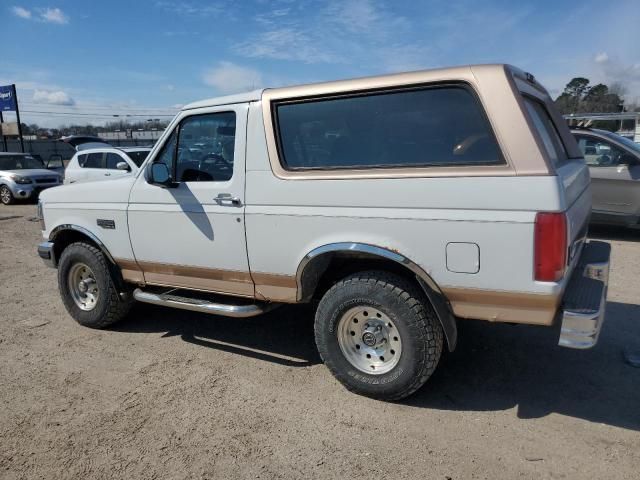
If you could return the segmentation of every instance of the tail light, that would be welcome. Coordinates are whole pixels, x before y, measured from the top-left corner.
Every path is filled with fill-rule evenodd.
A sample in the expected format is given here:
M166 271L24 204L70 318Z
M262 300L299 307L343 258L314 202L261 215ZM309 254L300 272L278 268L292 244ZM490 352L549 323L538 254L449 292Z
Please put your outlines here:
M564 275L566 266L567 254L567 222L565 213L537 213L535 221L535 236L534 240L535 260L535 280L552 282L559 281Z

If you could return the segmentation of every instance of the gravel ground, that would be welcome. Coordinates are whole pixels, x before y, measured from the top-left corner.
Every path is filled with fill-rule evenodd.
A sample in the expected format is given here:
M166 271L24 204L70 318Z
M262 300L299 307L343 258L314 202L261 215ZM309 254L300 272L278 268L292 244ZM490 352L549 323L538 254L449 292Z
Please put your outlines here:
M458 351L445 357L434 376L419 393L399 404L378 402L347 393L320 363L312 336L312 311L305 307L287 307L256 319L234 320L138 304L126 320L109 331L94 331L77 325L67 314L59 298L55 270L46 268L34 251L40 236L34 205L0 207L0 323L0 479L70 478L411 478L432 479L597 478L638 479L640 466L640 370L624 362L624 348L640 353L640 232L596 230L597 237L611 240L614 249L606 323L597 347L586 352L557 348L557 329L461 321Z

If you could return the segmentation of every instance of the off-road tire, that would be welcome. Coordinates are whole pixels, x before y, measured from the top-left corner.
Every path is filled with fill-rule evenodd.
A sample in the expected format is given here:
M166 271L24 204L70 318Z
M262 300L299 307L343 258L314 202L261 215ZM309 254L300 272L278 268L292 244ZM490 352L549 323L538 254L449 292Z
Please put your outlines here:
M382 271L364 271L349 276L337 282L325 294L319 303L315 317L315 337L318 350L322 359L336 379L352 392L381 400L399 400L413 394L426 382L436 369L443 349L443 330L429 301L418 286L397 275ZM389 372L377 375L368 374L354 367L342 352L338 340L338 327L341 317L349 310L360 305L364 305L378 309L392 320L401 336L402 344L401 358Z
M58 267L58 285L63 302L70 315L80 324L89 328L102 329L114 324L126 316L133 302L132 296L128 293L121 296L114 281L108 264L102 252L93 245L83 242L77 242L66 247L61 255ZM94 274L100 293L94 308L89 311L82 310L76 304L72 297L67 281L69 273L74 264L82 262L89 267Z
M0 202L5 205L10 205L14 203L15 203L15 198L12 193L10 189L5 185L1 185L3 186L0 186Z

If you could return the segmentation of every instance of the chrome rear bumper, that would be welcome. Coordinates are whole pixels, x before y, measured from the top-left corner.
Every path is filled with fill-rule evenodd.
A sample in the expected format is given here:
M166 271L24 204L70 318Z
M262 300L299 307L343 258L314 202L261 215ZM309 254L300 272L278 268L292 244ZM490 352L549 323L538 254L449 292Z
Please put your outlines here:
M579 262L575 269L564 294L561 331L558 345L570 348L583 349L591 348L596 345L605 317L606 301L610 259L610 246L607 242L591 241L585 245Z

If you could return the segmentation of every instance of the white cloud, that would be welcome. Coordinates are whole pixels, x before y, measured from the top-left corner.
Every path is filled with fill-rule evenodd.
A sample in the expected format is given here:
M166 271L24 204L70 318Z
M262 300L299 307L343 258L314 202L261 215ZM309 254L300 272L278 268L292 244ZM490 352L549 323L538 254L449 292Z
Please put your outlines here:
M48 23L67 24L69 20L67 16L58 8L47 8L39 12L41 20Z
M417 46L404 40L414 37L411 22L406 18L393 12L386 3L375 0L329 0L324 5L311 5L304 3L291 4L286 8L273 8L254 17L258 31L232 47L238 53L246 57L302 62L308 64L339 64L354 67L364 73L387 71L398 65L425 66L426 58L414 58ZM410 52L405 54L401 50L406 46ZM403 53L402 58L397 58L397 53Z
M182 1L166 1L156 1L155 6L170 13L186 16L196 17L217 16L223 13L228 13L222 4L215 2L211 2L207 5L198 5L193 3Z
M236 45L234 49L240 54L250 58L267 58L279 60L288 60L301 61L307 63L337 63L341 61L340 56L320 47L321 43L307 33L302 29L290 27L284 27L266 31L245 42Z
M39 103L51 105L56 105L71 106L75 105L75 100L69 96L66 92L59 90L60 91L34 90L33 101Z
M18 6L13 6L11 10L12 10L13 14L21 18L26 19L31 19L32 15L31 11L22 7Z
M28 20L34 20L45 23L53 23L61 25L66 24L69 22L68 16L59 8L43 8L36 9L36 13L37 17L33 14L31 10L18 6L14 6L11 10L18 17Z
M251 90L262 86L262 75L258 71L251 68L245 67L226 61L221 61L213 68L206 71L203 76L204 83L215 88L218 92L226 94Z
M602 52L595 55L594 60L597 63L606 63L609 59L609 57L607 53L606 52Z

